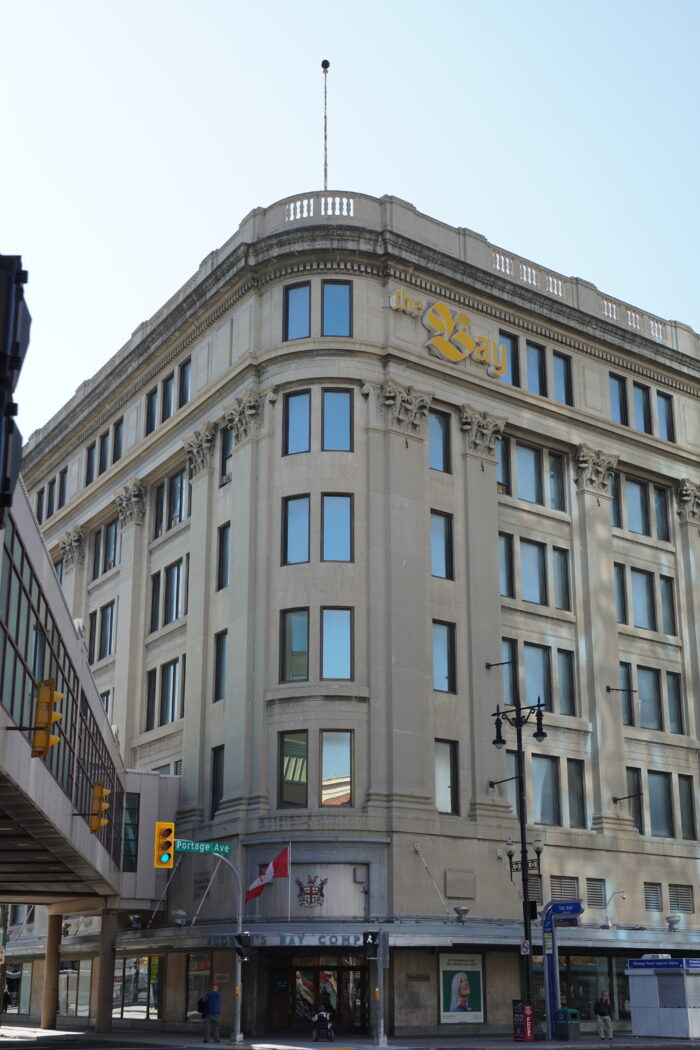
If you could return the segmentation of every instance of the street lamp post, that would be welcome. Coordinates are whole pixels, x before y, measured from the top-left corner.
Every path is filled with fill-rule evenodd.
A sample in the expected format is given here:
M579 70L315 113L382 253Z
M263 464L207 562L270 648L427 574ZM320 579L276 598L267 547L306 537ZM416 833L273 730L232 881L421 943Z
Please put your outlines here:
M505 848L509 859L511 879L514 871L520 871L521 877L523 917L523 936L527 946L527 953L524 957L524 979L523 1004L533 1006L533 974L529 883L531 871L540 873L540 855L544 844L538 837L534 844L536 858L530 859L528 855L527 838L527 816L525 766L522 734L523 728L534 714L536 720L535 739L541 743L547 736L543 729L543 707L539 697L536 705L523 708L520 702L519 693L515 689L512 707L497 708L494 714L496 734L492 745L501 750L507 745L502 733L503 721L516 729L516 774L514 778L518 784L518 815L520 831L520 861L514 861L515 848L511 840ZM489 781L492 787L505 781Z

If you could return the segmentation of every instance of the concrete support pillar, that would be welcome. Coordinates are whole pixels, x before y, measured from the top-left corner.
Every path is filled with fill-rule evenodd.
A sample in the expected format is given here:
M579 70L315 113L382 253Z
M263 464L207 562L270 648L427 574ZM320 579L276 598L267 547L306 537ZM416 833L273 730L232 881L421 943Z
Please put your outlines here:
M44 980L41 1016L41 1029L55 1029L56 1025L58 1002L58 980L60 944L63 919L62 915L48 914L47 919L47 933L45 951Z
M113 909L105 909L102 913L99 946L97 958L95 1028L95 1032L109 1032L112 1028L113 989L115 961L115 939L117 927L117 911Z

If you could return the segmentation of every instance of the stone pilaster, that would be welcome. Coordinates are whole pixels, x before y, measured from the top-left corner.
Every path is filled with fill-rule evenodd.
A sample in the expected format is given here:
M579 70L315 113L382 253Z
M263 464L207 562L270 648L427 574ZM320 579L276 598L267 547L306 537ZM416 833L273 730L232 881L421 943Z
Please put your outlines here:
M145 487L135 478L116 494L120 528L120 561L116 647L118 658L115 668L114 701L110 721L118 726L121 740L125 741L126 755L132 738L143 732L145 712L144 648L143 642L148 601L147 542L144 528L146 505Z
M700 695L700 613L697 596L700 592L700 486L683 479L678 486L675 495L677 504L679 577L682 589L678 596L683 645L686 656L687 679L685 683L684 695L688 700L686 707L686 730L689 736L696 738L699 730L695 704L689 699Z
M87 537L84 530L79 527L72 527L59 540L60 553L63 561L63 571L62 588L66 601L74 619L79 620L85 619L86 603L86 589L85 568L87 548Z

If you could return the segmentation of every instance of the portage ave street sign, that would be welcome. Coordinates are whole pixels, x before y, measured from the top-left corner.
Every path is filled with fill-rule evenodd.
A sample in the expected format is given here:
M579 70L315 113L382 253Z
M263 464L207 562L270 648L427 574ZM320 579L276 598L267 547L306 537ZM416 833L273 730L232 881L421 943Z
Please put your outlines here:
M224 844L209 842L201 842L183 839L175 839L175 852L227 855L231 854L231 846L228 844Z

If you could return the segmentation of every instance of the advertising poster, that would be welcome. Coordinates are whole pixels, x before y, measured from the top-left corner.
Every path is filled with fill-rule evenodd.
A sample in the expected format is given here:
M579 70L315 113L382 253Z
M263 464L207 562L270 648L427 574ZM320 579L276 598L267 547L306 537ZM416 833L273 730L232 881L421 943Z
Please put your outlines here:
M440 972L440 1023L475 1023L484 1021L483 997L482 960L481 955L441 954L439 958Z

